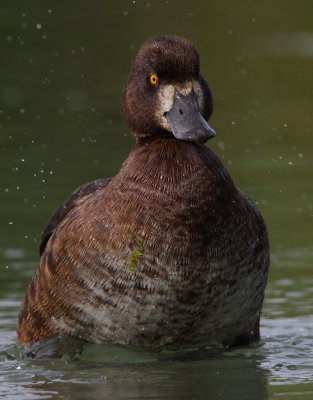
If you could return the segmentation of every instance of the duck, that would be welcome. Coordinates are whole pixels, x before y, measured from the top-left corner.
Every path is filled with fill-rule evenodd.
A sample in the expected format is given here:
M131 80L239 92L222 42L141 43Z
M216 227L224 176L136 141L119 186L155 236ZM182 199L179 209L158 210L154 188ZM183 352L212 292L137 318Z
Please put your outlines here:
M51 216L43 233L40 248L40 262L25 294L18 319L17 340L19 345L27 345L41 340L63 335L98 344L136 345L150 347L217 345L228 346L247 345L260 340L259 324L270 262L269 242L266 225L258 209L248 196L236 187L229 173L219 158L205 143L217 135L208 123L213 110L213 99L209 85L200 72L199 53L192 42L182 37L159 35L148 39L139 50L122 93L122 113L126 124L136 139L135 145L115 177L96 180L79 187L68 198Z

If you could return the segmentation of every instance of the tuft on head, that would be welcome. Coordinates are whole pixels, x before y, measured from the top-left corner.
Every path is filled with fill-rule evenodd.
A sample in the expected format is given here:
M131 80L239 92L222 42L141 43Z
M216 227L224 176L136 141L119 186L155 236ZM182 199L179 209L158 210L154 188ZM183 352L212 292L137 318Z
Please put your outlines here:
M139 67L141 69L146 69L147 65L165 82L184 82L193 79L199 75L199 55L194 45L186 39L180 37L166 36L156 36L147 40L145 44L141 48L136 58L135 67Z
M159 85L151 85L149 79L152 74L156 74L159 80L160 85L173 84L182 84L189 81L198 80L204 89L203 98L205 109L202 115L207 119L212 111L212 100L210 90L207 84L199 73L199 55L194 45L184 38L172 36L155 36L148 39L140 49L138 53L123 92L122 103L122 110L125 121L129 129L138 136L150 136L164 132L156 117L155 112L158 108L158 100L157 92L160 88Z

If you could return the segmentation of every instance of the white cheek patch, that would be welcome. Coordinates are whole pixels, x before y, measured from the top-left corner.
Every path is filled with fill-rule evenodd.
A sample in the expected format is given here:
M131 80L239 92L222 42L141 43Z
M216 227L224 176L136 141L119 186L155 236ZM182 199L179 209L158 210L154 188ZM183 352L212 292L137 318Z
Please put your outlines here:
M166 118L164 114L172 109L174 100L175 88L179 92L184 96L188 95L194 87L194 82L190 81L191 82L186 82L182 84L168 85L161 86L158 93L159 101L159 106L156 112L156 116L159 123L162 128L168 131L171 131L171 129Z
M165 85L160 87L158 94L159 100L159 106L157 110L156 111L156 116L160 126L164 129L168 131L171 131L171 129L164 114L172 109L173 105L175 89L176 88L172 85Z
M163 85L165 86L161 86L158 94L159 96L160 112L164 113L169 111L172 109L173 105L173 101L174 97L175 89L174 85Z
M184 96L188 95L191 91L193 87L193 82L191 81L180 84L176 84L175 86L176 90L182 94Z
M202 88L198 80L194 80L193 85L194 90L196 94L198 104L201 114L203 113L204 109L204 96Z

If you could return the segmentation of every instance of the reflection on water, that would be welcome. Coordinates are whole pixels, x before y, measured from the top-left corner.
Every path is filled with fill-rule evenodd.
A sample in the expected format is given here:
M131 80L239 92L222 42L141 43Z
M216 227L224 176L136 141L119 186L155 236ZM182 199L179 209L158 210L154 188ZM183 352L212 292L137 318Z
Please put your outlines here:
M312 347L313 316L289 318L282 318L270 320L266 319L263 320L263 345L261 352L264 357L261 366L268 370L273 384L292 383L312 383L313 370Z
M28 2L17 0L2 5L0 31L1 59L0 76L0 396L11 400L46 399L229 399L233 400L284 399L308 400L313 398L313 371L312 352L313 332L312 221L313 199L312 173L313 165L312 142L312 2L286 0L283 7L268 0L256 3L245 0L233 4L217 0L184 2L156 0L75 2L76 8L69 2ZM121 91L136 51L147 37L158 32L182 35L194 41L201 53L201 70L211 85L215 101L215 109L211 122L218 135L209 145L221 157L237 185L258 204L268 226L272 252L272 263L261 322L262 343L249 348L192 350L175 353L111 346L81 345L62 338L40 349L40 356L56 348L58 357L33 358L29 351L17 346L15 330L21 300L38 262L38 243L41 231L51 213L75 187L91 180L116 174L134 142L122 121L119 108Z
M88 344L68 338L57 338L27 349L16 346L14 330L22 293L13 293L0 302L1 333L0 338L0 393L19 399L29 399L44 398L57 399L68 396L72 399L92 398L137 399L145 398L158 399L240 399L259 400L268 399L283 394L292 398L309 399L312 394L313 361L312 356L313 324L313 283L310 273L305 277L303 270L311 268L313 257L310 249L295 249L283 254L274 254L273 259L279 263L273 263L274 277L269 284L265 302L261 327L262 341L258 345L247 348L227 349L188 349L180 351L160 351L124 346L107 346ZM30 272L35 268L30 262L23 265L8 260L8 269L14 268L17 280L29 279ZM301 396L297 394L301 390Z
M45 395L49 398L54 398L51 389L55 390L59 398L70 390L72 399L84 398L81 390L89 393L88 398L106 398L129 399L139 398L204 399L241 399L245 398L262 399L267 398L267 380L265 370L259 367L261 357L254 355L254 350L241 350L241 352L203 350L176 353L154 352L118 347L87 345L87 349L74 361L67 362L58 360L27 362L22 360L6 361L6 384L8 392L13 394L10 380L20 385L15 388L16 393L21 390L25 391L31 395L37 392ZM101 392L103 397L98 397Z

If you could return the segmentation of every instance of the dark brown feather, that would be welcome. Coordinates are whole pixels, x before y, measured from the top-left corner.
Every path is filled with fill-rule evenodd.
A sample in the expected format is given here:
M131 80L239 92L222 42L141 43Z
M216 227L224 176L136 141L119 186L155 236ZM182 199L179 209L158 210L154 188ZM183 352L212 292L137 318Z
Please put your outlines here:
M56 209L49 219L47 224L42 234L42 239L39 250L40 255L42 255L46 247L48 241L55 230L59 224L67 215L72 209L85 200L88 195L94 192L102 189L106 187L112 178L103 178L105 179L100 179L90 182L79 187Z
M195 142L178 140L159 123L156 114L160 100L157 93L163 82L174 83L192 79L197 82L203 95L203 116L208 119L212 111L212 97L208 85L199 74L199 56L193 45L184 39L161 36L149 39L139 52L123 94L122 107L125 121L136 137L136 144L115 178L96 181L78 188L53 214L43 234L40 263L24 297L18 324L18 344L25 344L57 335L70 335L93 342L148 345L150 346L221 343L225 345L244 344L259 340L259 323L269 266L269 246L266 226L260 213L250 199L236 188L228 172L218 157L207 146ZM160 87L149 86L149 74L153 72L159 74Z

